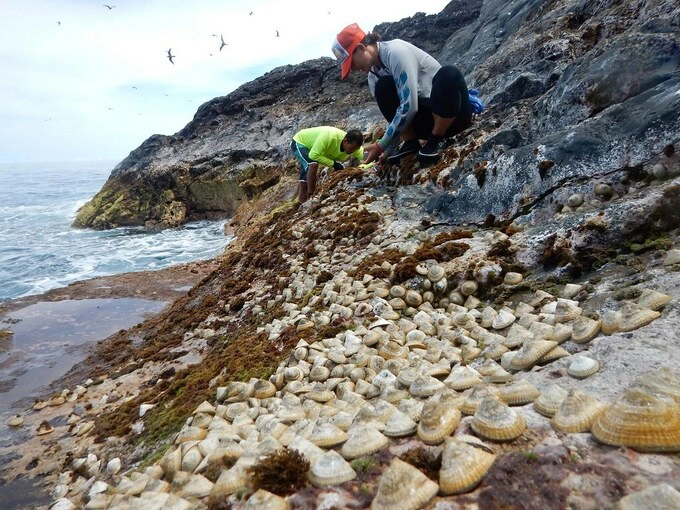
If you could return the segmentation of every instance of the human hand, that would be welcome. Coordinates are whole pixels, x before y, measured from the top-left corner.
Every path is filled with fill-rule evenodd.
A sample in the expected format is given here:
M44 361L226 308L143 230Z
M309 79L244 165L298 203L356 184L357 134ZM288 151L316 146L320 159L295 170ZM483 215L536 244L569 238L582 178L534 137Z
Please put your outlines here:
M339 162L334 162L333 167L334 170L341 170L345 167Z
M369 163L375 160L384 153L384 149L378 143L374 143L366 148L367 153L364 160L364 163Z

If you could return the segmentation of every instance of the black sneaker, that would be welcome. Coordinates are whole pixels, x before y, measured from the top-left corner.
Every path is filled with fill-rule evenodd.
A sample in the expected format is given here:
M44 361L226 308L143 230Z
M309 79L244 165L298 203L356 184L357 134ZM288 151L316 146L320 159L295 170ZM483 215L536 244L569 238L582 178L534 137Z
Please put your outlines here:
M394 164L399 162L401 158L409 154L417 153L421 148L420 142L417 138L413 138L415 139L408 140L401 143L394 154L390 155L387 160L389 164Z
M441 154L450 144L450 140L444 137L435 135L430 135L426 143L419 151L419 158L430 160L438 158Z

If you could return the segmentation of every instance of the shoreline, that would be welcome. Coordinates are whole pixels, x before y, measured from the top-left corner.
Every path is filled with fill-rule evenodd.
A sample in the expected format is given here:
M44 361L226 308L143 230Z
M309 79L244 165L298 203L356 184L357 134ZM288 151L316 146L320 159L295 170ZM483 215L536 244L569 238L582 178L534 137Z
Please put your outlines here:
M120 299L131 298L166 302L165 306L156 313L142 315L141 323L162 314L178 299L186 295L191 288L216 269L220 263L220 257L180 264L153 271L130 272L78 281L61 288L52 289L44 293L17 298L0 304L0 318L36 304L95 299ZM7 446L0 446L0 456L4 465L0 477L0 491L7 492L8 502L17 501L17 508L48 508L37 506L53 498L41 489L42 485L49 490L53 485L50 475L54 467L53 463L60 455L55 451L40 451L46 446L42 440L31 440L27 434L38 425L38 421L59 419L59 407L54 407L52 412L37 413L29 407L20 414L25 415L26 423L21 431L12 433ZM69 367L65 374L53 380L45 381L44 390L36 392L46 399L53 393L82 382L97 370L97 346L116 334L98 338L78 347L86 352L84 359ZM48 464L42 465L35 460L43 456ZM33 488L31 494L23 495L27 487ZM32 459L25 467L21 459ZM86 400L91 403L91 394ZM6 327L12 324L2 324Z
M163 269L134 272L129 272L76 281L66 286L49 290L43 293L12 299L0 304L0 315L40 302L102 298L137 298L153 300L172 301L186 294L193 286L219 266L219 256L213 259L208 259L173 265Z

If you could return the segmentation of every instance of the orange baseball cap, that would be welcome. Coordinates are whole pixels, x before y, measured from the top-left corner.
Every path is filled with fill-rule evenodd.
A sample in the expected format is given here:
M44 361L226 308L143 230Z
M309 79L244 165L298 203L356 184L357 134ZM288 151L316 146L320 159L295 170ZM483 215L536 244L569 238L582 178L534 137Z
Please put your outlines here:
M332 51L341 67L341 79L345 79L350 73L352 65L352 56L354 51L364 38L366 33L355 23L346 27L338 34L332 47Z

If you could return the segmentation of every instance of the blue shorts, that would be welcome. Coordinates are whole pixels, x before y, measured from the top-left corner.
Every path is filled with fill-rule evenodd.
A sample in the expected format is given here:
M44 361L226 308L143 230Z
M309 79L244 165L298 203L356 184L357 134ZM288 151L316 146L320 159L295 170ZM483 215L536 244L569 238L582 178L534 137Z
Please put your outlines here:
M291 145L291 149L294 155L300 163L300 172L299 181L303 182L307 182L307 174L310 163L311 164L315 162L309 158L309 149L303 145L299 143L292 139Z

